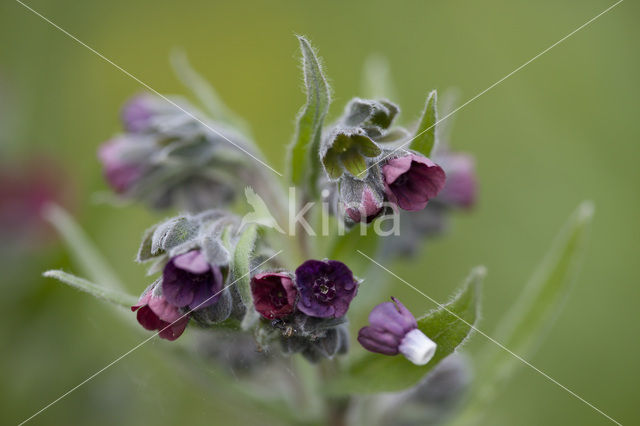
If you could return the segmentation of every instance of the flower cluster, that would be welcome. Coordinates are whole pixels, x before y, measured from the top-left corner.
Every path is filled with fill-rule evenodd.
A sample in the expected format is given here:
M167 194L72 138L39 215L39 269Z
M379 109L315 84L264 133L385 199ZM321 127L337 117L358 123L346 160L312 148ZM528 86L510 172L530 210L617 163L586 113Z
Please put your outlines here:
M435 198L445 186L445 172L442 167L430 159L416 152L404 149L394 149L395 146L409 139L409 132L400 127L391 127L399 110L396 105L386 100L376 101L356 98L348 104L344 114L333 127L324 141L321 156L327 178L338 182L341 205L349 220L356 223L361 222L369 223L385 212L385 202L407 211L418 211L424 209L429 201Z
M256 274L251 281L251 287L255 308L265 320L274 320L270 325L281 331L279 336L283 349L287 353L299 352L312 361L346 351L348 340L348 332L343 325L347 322L345 317L352 299L356 296L359 283L349 268L341 262L334 260L307 260L293 272L271 272Z
M214 206L225 206L234 198L234 175L246 168L246 155L236 148L250 145L238 131L205 117L203 113L184 100L176 98L170 102L154 95L141 94L134 97L126 103L122 110L121 118L124 132L104 143L97 152L107 182L120 197L144 202L155 208L179 207L192 212L198 212ZM235 146L227 142L231 139L235 140Z
M223 329L241 339L251 334L264 354L277 347L285 354L299 353L312 362L347 352L349 341L347 314L361 282L342 260L316 260L301 256L297 267L272 260L275 247L289 244L280 240L275 246L267 225L275 220L262 214L272 208L283 211L281 188L254 170L246 154L254 147L239 130L210 119L183 99L138 95L125 104L121 116L124 133L102 145L98 152L106 179L115 192L126 199L146 202L155 208L176 207L189 212L160 223L146 232L138 254L138 261L150 263L149 274L161 274L132 308L143 328L156 331L162 339L174 340L181 336L189 323L211 331ZM307 41L301 38L305 61L305 80L320 84L309 89L308 104L299 117L299 136L310 134L308 141L295 139L291 150L309 155L292 155L292 169L299 168L311 181L303 183L292 177L292 183L302 190L305 201L317 197L319 187L326 187L333 203L333 212L350 225L367 224L392 211L402 210L403 235L382 240L380 256L403 253L420 239L441 229L445 212L454 209L469 209L476 201L476 183L473 158L434 146L435 130L430 146L410 144L417 136L395 123L401 109L389 100L351 99L338 121L323 129L329 93L320 67ZM366 350L389 356L401 354L414 364L424 365L433 358L437 345L421 331L414 316L395 298L372 309L368 325L359 331L357 340ZM231 212L230 202L245 185L270 192L269 205L249 200L255 211L242 219ZM298 241L295 247L301 253L319 253L308 249L306 241Z
M162 270L162 276L143 292L137 304L132 307L140 324L148 330L157 330L161 338L174 341L182 334L191 318L202 327L215 326L227 321L229 327L242 328L242 324L250 324L265 336L260 343L267 346L274 341L279 341L285 353L300 353L314 361L324 357L330 357L346 349L348 334L344 326L349 305L357 293L359 282L344 263L334 260L307 260L293 272L278 270L272 271L268 265L260 271L250 273L251 306L247 306L240 295L241 277L235 275L229 267L230 257L229 251L234 250L242 231L239 218L223 211L211 210L199 214L176 217L157 225L148 231L139 251L138 260L142 262L152 262L150 273ZM251 321L254 311L263 318L260 322Z
M358 283L350 269L344 263L334 260L307 260L295 270L295 275L288 272L261 273L254 276L250 282L256 310L266 319L281 319L292 314L297 310L309 316L319 318L336 318L343 317L346 313L352 300L357 293Z

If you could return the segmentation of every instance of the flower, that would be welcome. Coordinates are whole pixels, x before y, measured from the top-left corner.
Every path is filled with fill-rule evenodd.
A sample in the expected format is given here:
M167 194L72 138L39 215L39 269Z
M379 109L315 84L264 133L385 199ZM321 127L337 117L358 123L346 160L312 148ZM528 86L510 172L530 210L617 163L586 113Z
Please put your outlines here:
M137 304L131 307L132 312L137 312L137 320L146 330L158 330L161 338L172 341L177 339L184 331L189 321L189 314L181 314L177 307L169 303L165 297L157 291L158 287L153 287L144 292L140 298Z
M446 172L447 178L443 189L438 195L436 199L447 205L467 209L471 208L476 203L477 187L477 183L475 169L475 162L473 156L463 153L448 153L437 158Z
M74 188L71 181L58 163L52 159L38 155L24 160L13 158L5 158L0 163L0 233L6 252L12 252L16 249L37 249L54 237L53 229L45 218L50 210L52 205L57 204L72 207L74 196Z
M429 200L435 197L445 185L445 173L442 168L426 157L411 153L405 156L392 158L382 167L387 198L403 209L410 211L417 211L425 208Z
M255 275L251 281L251 289L253 297L255 309L265 318L270 319L276 319L284 317L290 314L294 311L297 297L297 290L289 274L284 272L277 273L269 272Z
M360 329L357 340L366 350L387 355L403 354L408 360L417 365L424 365L435 355L436 344L417 328L417 321L410 311L396 299L392 297L392 302L385 302L374 307L369 316L370 325Z
M340 197L343 203L346 213L350 219L357 223L361 222L370 223L382 213L384 197L384 191L380 185L375 185L369 182L369 179L363 181L351 178L347 176L343 176L340 185Z
M149 147L148 140L125 136L121 136L110 140L101 145L98 151L98 157L103 167L103 173L107 181L116 193L122 194L126 192L134 186L143 175L145 170L144 159L150 152L146 150Z
M296 284L300 294L298 309L309 316L323 318L335 318L345 316L351 301L357 293L358 283L354 277L352 272L344 263L334 260L307 260L295 270Z
M149 130L153 125L155 117L172 112L177 109L167 101L157 96L154 96L144 93L132 97L126 102L121 111L121 120L126 131L134 133L140 133Z
M186 253L172 257L165 267L163 273L162 292L168 302L177 307L186 307L192 310L198 310L211 306L217 302L223 289L223 277L220 268L209 264L200 250L193 250Z

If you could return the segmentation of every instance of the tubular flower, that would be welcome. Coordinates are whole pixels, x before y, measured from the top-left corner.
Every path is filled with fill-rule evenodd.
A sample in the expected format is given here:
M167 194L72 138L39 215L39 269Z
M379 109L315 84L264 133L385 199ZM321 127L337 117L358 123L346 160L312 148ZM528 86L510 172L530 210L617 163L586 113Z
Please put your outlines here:
M131 307L132 312L137 312L137 320L146 330L158 330L161 338L171 341L176 340L184 331L189 321L189 315L181 313L178 308L168 302L164 296L158 292L156 288L152 288L143 293L137 304Z
M410 211L418 211L425 208L429 200L435 197L445 185L445 173L442 168L428 158L414 153L391 159L382 167L386 192L388 199L396 204L402 209Z
M436 344L417 328L417 322L413 314L396 299L392 297L392 302L385 302L376 306L369 315L369 325L360 329L357 340L368 351L389 355L403 354L408 360L417 365L424 365L434 356L436 349Z
M162 292L168 302L177 307L185 307L195 311L211 306L217 302L223 289L223 277L220 268L209 264L200 250L193 250L186 253L172 257L164 268L163 275Z

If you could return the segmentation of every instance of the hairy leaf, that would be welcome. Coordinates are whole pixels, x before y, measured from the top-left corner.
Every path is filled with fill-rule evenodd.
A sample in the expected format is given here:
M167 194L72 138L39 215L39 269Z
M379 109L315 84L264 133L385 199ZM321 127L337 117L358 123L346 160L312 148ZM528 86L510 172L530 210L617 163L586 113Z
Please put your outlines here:
M529 358L556 317L568 292L570 285L575 279L581 260L589 227L593 214L593 203L584 201L573 214L558 237L517 301L500 322L503 326L495 334L496 340L512 352L525 359ZM459 419L460 423L477 420L498 393L496 388L510 377L515 368L523 363L513 355L491 343L478 365L479 376L476 382L478 386L473 393L474 397Z
M473 269L458 294L447 304L442 305L418 319L418 328L426 335L437 344L436 353L429 363L423 366L418 366L413 364L401 355L389 356L372 353L367 353L361 358L351 364L345 372L330 383L328 391L333 394L344 394L355 393L362 394L399 391L415 385L444 358L454 352L468 337L472 332L479 315L480 286L485 274L485 267L478 267Z
M257 227L254 223L245 228L235 247L233 266L233 280L243 303L249 310L253 310L253 301L250 286L250 260L254 247L257 236Z
M68 213L64 209L57 205L51 205L46 208L45 215L46 219L52 224L63 239L69 249L74 259L82 270L87 275L94 281L99 282L112 289L123 289L124 287L118 277L80 227Z
M302 51L304 78L307 98L307 102L298 115L295 136L290 149L290 176L291 182L297 185L303 185L305 177L309 177L311 184L311 190L315 186L315 182L319 169L318 153L322 135L322 126L330 104L330 90L317 57L309 42L303 37L298 37Z
M128 308L136 304L137 298L134 296L111 289L100 286L84 279L60 270L51 270L44 273L43 276L47 277L54 278L79 290L90 294L99 299L121 306Z
M427 98L425 109L421 118L413 140L410 145L410 148L422 154L427 157L429 157L436 143L436 131L437 113L436 109L437 93L435 90L430 92Z

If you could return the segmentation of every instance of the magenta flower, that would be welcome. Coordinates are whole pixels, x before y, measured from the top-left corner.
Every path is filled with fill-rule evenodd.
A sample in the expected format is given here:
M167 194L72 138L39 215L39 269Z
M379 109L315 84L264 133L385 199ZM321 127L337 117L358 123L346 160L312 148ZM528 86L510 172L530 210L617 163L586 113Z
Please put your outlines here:
M360 329L357 340L366 350L387 355L396 355L400 353L416 365L424 365L434 356L437 345L421 332L417 327L417 321L410 311L396 299L392 297L392 302L385 302L374 307L369 316L370 325Z
M149 130L153 124L154 118L161 114L165 114L172 111L177 110L171 104L162 98L145 93L141 93L128 100L122 108L121 113L121 120L126 131L134 133L140 133Z
M387 198L403 209L410 211L417 211L425 208L429 200L433 198L438 194L445 184L445 173L442 168L426 157L413 153L404 156L391 159L382 167Z
M333 260L307 260L295 270L296 284L300 294L300 299L298 305L298 310L312 317L327 318L337 318L345 315L351 301L357 293L358 283L354 277L352 272L344 263Z
M443 189L438 195L437 200L449 205L464 208L470 208L476 203L477 187L477 183L474 158L470 155L462 153L449 153L438 157L439 161L446 172L447 178Z
M297 290L289 274L284 272L278 273L263 273L255 275L251 281L251 289L255 308L264 318L271 319L282 318L290 314L294 311L297 297Z
M131 307L132 312L137 312L137 320L146 330L158 330L161 338L171 341L176 340L184 331L189 321L189 315L180 313L178 309L167 301L163 295L154 295L154 287L144 293L140 298L137 304Z
M211 306L217 302L223 289L223 277L220 268L209 264L200 250L193 250L184 254L178 255L170 259L163 271L162 292L167 301L174 306L194 310L199 310Z
M98 157L103 167L103 173L107 181L116 193L123 193L130 189L143 175L144 169L142 162L132 156L132 146L136 141L130 139L125 137L119 137L110 140L101 145L98 151Z
M19 248L36 249L55 235L44 217L49 206L55 204L71 206L73 200L74 184L68 178L59 164L50 159L43 157L35 157L22 162L14 158L4 158L0 166L0 232L4 246L10 249Z

